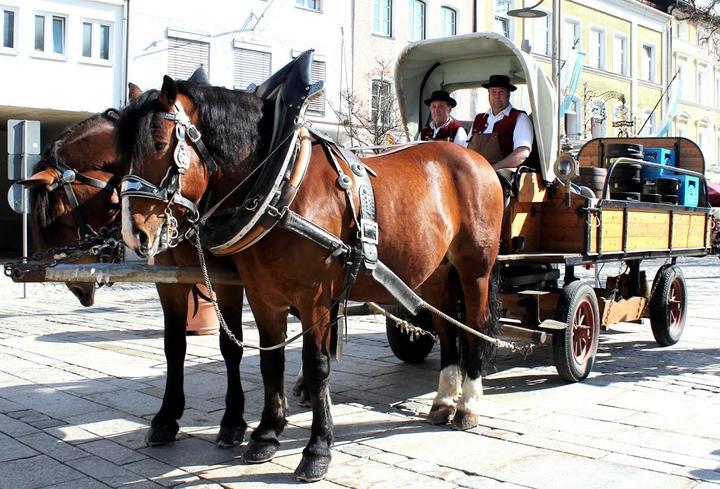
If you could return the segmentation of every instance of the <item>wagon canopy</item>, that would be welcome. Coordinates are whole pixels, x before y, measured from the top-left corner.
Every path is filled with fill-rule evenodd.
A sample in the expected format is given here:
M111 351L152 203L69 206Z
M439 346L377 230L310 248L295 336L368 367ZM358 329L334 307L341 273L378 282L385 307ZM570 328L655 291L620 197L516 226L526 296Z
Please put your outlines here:
M529 112L533 123L543 177L544 181L553 181L555 177L553 166L557 153L557 103L554 84L533 60L532 56L525 53L503 35L490 32L482 32L437 39L425 40L409 44L399 55L395 71L395 85L404 129L408 138L413 138L428 118L430 110L422 102L435 90L441 89L451 92L456 90L478 87L494 74L506 74L515 85L526 85L529 102Z

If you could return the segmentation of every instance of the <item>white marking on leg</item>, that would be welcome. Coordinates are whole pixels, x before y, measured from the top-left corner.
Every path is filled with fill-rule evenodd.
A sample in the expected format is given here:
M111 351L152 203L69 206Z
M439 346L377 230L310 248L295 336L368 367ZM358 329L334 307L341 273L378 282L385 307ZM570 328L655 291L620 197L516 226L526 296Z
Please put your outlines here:
M466 377L462 384L462 395L458 405L458 411L462 411L471 414L480 414L480 404L483 393L482 376L480 376L476 379L471 379Z
M460 382L459 371L457 365L451 365L444 368L440 372L438 389L437 394L433 402L433 406L441 405L454 406L460 393Z

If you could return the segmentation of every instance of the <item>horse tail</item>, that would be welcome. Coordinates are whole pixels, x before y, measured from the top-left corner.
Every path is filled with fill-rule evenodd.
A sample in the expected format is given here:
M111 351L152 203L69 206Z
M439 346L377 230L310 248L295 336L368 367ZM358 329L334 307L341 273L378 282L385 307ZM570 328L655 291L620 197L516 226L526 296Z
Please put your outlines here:
M494 338L498 337L501 332L501 324L499 320L501 315L500 286L500 275L498 262L496 262L492 270L489 282L488 305L488 311L483 323L486 329L482 332ZM494 369L494 362L497 351L496 345L487 341L480 340L478 355L482 365L483 375ZM467 340L467 334L461 333L458 337L459 364L462 371L467 371L469 356L469 344ZM451 272L451 291L452 289L453 277ZM456 273L458 284L460 287L459 278Z

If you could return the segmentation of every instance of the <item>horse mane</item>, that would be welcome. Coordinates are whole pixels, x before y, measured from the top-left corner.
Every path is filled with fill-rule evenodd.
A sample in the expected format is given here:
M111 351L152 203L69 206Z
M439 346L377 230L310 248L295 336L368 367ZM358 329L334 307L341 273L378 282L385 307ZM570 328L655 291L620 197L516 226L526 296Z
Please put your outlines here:
M250 92L196 84L185 81L176 81L178 92L190 98L197 107L200 120L199 126L203 141L220 166L228 167L252 160L251 156L261 154L267 145L266 140L269 133L269 118L263 118L265 112L263 99ZM164 112L158 102L160 91L150 89L124 108L118 125L118 148L122 161L128 162L141 160L154 151L151 130L161 123L159 112Z

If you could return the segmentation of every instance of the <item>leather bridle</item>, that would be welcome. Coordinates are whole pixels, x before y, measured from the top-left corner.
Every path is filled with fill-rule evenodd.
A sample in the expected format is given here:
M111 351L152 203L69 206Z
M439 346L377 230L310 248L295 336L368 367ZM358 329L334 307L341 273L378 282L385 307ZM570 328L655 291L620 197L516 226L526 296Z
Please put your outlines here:
M156 185L136 175L130 174L122 178L120 197L137 197L161 201L167 204L166 217L169 213L169 207L174 204L185 208L190 212L185 218L191 223L196 222L200 215L197 205L192 201L182 195L182 177L190 165L191 160L186 136L197 150L201 159L206 165L210 175L214 174L218 167L201 139L201 134L186 114L180 101L175 102L175 112L162 112L162 118L175 122L175 138L177 142L173 154L173 164L168 169L160 184Z
M56 153L54 150L52 155L44 162L46 166L50 167L58 171L59 176L48 188L48 192L53 192L61 188L64 190L77 227L80 239L84 239L90 236L97 236L97 232L87 223L81 211L79 202L73 188L72 183L77 182L114 193L117 192L116 188L108 182L103 181L86 175L72 168L56 158Z

